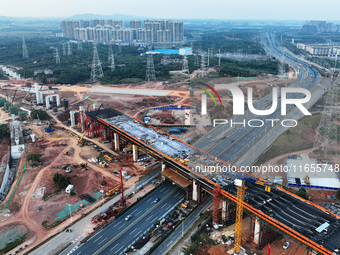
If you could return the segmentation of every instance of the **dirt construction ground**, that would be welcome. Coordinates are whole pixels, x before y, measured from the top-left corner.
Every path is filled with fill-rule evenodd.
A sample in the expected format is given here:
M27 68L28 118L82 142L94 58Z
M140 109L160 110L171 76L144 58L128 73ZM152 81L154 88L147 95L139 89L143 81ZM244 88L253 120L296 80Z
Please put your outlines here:
M26 143L26 151L27 155L34 153L42 154L40 166L31 167L31 161L27 161L27 167L7 209L0 216L0 228L2 232L7 229L17 226L27 229L26 239L25 243L30 244L40 242L55 232L55 229L46 229L42 224L45 220L47 225L55 223L59 213L63 210L67 204L75 204L81 200L80 195L85 194L95 195L102 189L106 192L119 185L119 177L112 174L112 171L124 167L128 174L134 177L129 180L124 182L124 188L129 188L137 181L140 175L145 173L144 168L135 163L132 163L132 155L115 155L119 162L111 163L108 168L102 168L92 163L88 162L88 159L97 157L100 153L88 146L80 147L77 144L77 140L74 136L70 136L70 132L64 130L62 123L55 123L55 131L49 136L44 130L44 126L31 125L31 121L29 121L29 125L24 129L31 128L37 139L36 143ZM63 174L69 177L76 194L72 196L63 190L58 191L52 179L55 173ZM77 214L78 216L90 210L99 203L95 203L80 210ZM61 167L69 164L73 164L71 173L66 173ZM24 168L24 157L22 157L18 170L20 174ZM80 162L87 162L87 169L76 166ZM58 229L69 224L68 220L58 225ZM8 195L0 209L4 207L10 199ZM65 155L64 151L69 151L71 155ZM69 218L65 217L60 219L62 221ZM2 154L7 154L4 149ZM15 185L12 185L11 193ZM5 148L5 144L1 147Z

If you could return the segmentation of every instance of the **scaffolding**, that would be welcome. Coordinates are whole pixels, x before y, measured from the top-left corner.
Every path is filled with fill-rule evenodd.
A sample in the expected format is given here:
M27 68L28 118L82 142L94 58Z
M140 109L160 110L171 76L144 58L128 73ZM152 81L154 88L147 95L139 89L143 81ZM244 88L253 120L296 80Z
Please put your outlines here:
M220 196L220 188L218 184L217 184L214 189L213 192L213 210L212 214L213 220L214 223L218 224L219 220L219 216L220 204L221 201Z

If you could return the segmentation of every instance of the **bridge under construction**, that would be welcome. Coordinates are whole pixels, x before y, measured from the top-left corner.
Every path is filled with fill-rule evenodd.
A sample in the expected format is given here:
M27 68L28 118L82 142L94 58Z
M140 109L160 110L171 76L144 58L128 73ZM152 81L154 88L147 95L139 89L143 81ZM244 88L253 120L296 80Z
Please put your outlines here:
M262 248L268 243L276 238L278 234L289 235L306 247L307 254L339 254L340 246L340 217L313 203L305 200L289 192L278 186L272 186L269 193L264 186L258 185L262 181L250 174L238 171L234 171L236 168L221 160L131 116L120 112L114 109L104 109L92 111L79 110L79 127L81 131L87 130L87 137L101 137L101 141L110 141L114 150L119 151L127 146L132 147L134 160L138 160L138 151L141 150L150 154L162 163L162 174L187 191L187 197L198 202L208 193L213 194L213 221L217 223L229 224L235 221L236 215L237 189L234 184L234 179L245 179L246 190L243 203L244 210L251 216L249 240L257 244L258 248ZM197 165L202 169L213 167L224 170L220 172L196 172Z

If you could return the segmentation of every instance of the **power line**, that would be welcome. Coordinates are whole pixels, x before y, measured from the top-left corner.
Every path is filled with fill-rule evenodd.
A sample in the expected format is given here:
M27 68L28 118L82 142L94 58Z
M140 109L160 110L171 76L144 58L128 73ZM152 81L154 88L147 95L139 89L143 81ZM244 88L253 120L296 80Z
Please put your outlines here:
M22 45L23 53L23 58L29 58L27 47L24 37L23 39Z
M321 146L324 158L327 158L330 150L334 151L337 156L337 124L333 124L334 121L337 121L338 114L337 103L338 91L338 87L340 83L340 75L334 81L334 74L332 74L332 79L329 90L327 94L326 100L322 114L318 130L319 134L320 135L316 135L314 143L314 148Z
M77 49L81 51L83 50L82 45L82 44L79 40L77 44Z
M115 69L115 61L113 53L111 56L111 64L110 68L111 66L111 71L114 71Z
M183 60L182 73L189 73L189 69L188 64L187 56L185 55Z
M112 62L112 59L111 59L113 55L112 45L109 45L108 52L108 62Z
M149 83L151 79L152 80L156 81L155 72L153 57L154 56L150 53L151 54L147 54L147 62L146 77L146 81L147 79Z
M55 50L55 54L56 64L59 65L60 63L60 59L58 49L56 46Z
M67 47L67 55L72 55L71 46L70 42L69 41L67 44L68 49Z
M94 45L93 48L93 58L91 72L91 76L90 80L91 82L95 82L104 76L100 60L99 59L96 45Z

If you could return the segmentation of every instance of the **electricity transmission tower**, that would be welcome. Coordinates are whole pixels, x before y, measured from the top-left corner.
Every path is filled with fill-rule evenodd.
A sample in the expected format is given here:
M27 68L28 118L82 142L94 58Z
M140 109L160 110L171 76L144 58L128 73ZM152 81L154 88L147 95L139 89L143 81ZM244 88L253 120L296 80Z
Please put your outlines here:
M199 67L199 57L197 52L195 55L194 64L196 67Z
M67 55L72 55L71 46L69 41L67 44L68 49L67 47Z
M111 71L114 71L115 69L115 63L114 56L112 53L111 58L111 64L110 68L111 66Z
M207 75L206 65L205 58L205 53L202 53L201 56L201 65L200 72L198 76L201 77L206 77Z
M113 55L112 45L109 45L108 52L108 62L112 62L112 59L111 59Z
M25 39L23 38L22 46L23 52L23 58L29 58L27 47L26 42L25 44Z
M283 62L281 60L279 63L279 70L278 75L284 75L285 73L285 66Z
M78 50L82 51L82 44L79 40L78 42L77 47Z
M189 73L189 69L188 64L187 56L185 55L183 60L182 73Z
M90 80L91 82L95 82L99 79L104 76L100 60L99 59L96 45L94 45L93 48L93 58L91 72L91 76Z
M66 56L66 51L65 42L63 45L63 55Z
M337 76L335 80L333 75L329 90L327 94L326 100L322 114L320 122L318 131L320 135L316 135L314 143L314 148L315 148L321 145L322 153L326 159L330 151L334 151L337 156L337 124L333 124L332 122L337 121L338 116L337 103L338 91L338 87L340 83L340 76Z
M55 50L55 54L56 64L59 65L60 64L60 60L58 48L56 46Z
M149 80L153 80L156 81L155 72L153 57L153 55L151 54L147 54L147 60L146 77L146 81L147 79L149 83L151 81Z

